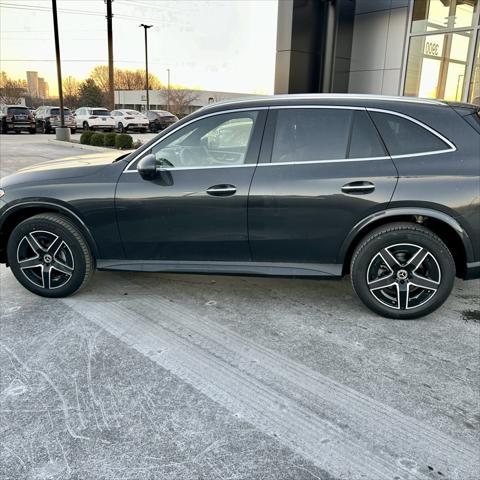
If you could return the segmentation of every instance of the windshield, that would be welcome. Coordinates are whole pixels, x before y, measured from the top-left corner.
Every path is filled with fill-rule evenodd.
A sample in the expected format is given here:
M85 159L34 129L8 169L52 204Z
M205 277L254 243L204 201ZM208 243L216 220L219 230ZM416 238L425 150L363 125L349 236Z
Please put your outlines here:
M102 116L106 116L110 114L109 113L108 110L104 109L96 109L91 111L92 115Z
M59 115L60 113L60 108L52 108L51 111L51 115ZM71 113L69 108L64 108L64 115L69 115Z
M28 109L27 108L19 107L11 107L9 108L7 113L9 113L15 115L27 115L30 113Z

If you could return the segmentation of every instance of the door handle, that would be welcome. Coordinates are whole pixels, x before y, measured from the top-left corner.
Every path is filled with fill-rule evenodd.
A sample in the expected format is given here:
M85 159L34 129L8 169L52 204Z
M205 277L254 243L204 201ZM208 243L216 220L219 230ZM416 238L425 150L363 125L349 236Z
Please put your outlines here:
M226 184L219 184L221 185L216 185L211 187L207 189L207 194L214 196L230 196L235 194L237 190L237 189L234 185Z
M375 186L372 182L366 181L356 181L343 185L341 189L343 193L355 195L366 194L373 192L375 190Z

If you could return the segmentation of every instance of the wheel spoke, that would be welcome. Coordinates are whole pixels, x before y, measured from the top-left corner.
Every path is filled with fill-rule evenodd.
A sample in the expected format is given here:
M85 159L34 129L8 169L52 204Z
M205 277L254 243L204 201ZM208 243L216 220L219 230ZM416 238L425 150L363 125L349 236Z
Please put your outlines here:
M420 247L416 253L413 256L406 264L412 266L414 270L418 269L420 266L425 260L429 253L426 249Z
M402 284L397 284L397 307L402 310L406 309L408 308L409 292L409 285L408 283L404 283Z
M52 254L54 257L61 246L63 242L60 238L61 237L56 236L55 238L48 247L47 250L48 253Z
M388 275L388 276L369 282L368 285L371 291L383 289L390 287L396 283L394 277L393 279L393 275Z
M51 268L49 267L42 266L42 274L43 288L50 289L51 287Z
M73 268L70 267L57 260L54 260L52 264L52 268L60 272L69 276L71 276L73 272Z
M397 259L393 256L387 248L383 248L379 253L379 254L387 266L393 271L394 268L401 266Z
M439 286L439 282L432 280L414 273L413 276L413 280L412 278L411 284L417 287L421 288L435 291L437 290Z
M31 233L27 234L24 238L28 243L30 247L35 253L38 257L44 250Z
M41 267L42 265L39 260L39 257L33 257L35 258L26 259L18 262L21 269L26 269L38 267Z

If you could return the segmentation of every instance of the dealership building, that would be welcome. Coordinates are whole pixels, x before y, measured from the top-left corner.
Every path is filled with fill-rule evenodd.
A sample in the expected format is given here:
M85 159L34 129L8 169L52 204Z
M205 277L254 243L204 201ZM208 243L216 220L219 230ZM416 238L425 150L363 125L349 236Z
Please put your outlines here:
M308 93L319 92L403 95L480 103L480 0L279 0L275 84L275 93Z

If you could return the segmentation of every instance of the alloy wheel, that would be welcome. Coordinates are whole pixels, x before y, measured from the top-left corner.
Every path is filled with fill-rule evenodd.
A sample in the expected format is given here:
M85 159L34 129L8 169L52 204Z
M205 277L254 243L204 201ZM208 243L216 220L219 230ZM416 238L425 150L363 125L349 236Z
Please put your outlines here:
M440 287L441 277L441 270L438 261L430 251L421 246L408 243L401 243L384 248L374 255L367 270L367 285L370 292L375 299L382 304L392 309L401 310L407 310L419 307L430 301L435 295Z
M42 230L36 230L29 233L22 237L17 248L17 261L20 269L24 276L34 285L46 289L55 289L66 285L73 275L74 269L74 260L72 252L66 242L57 235L48 231Z

